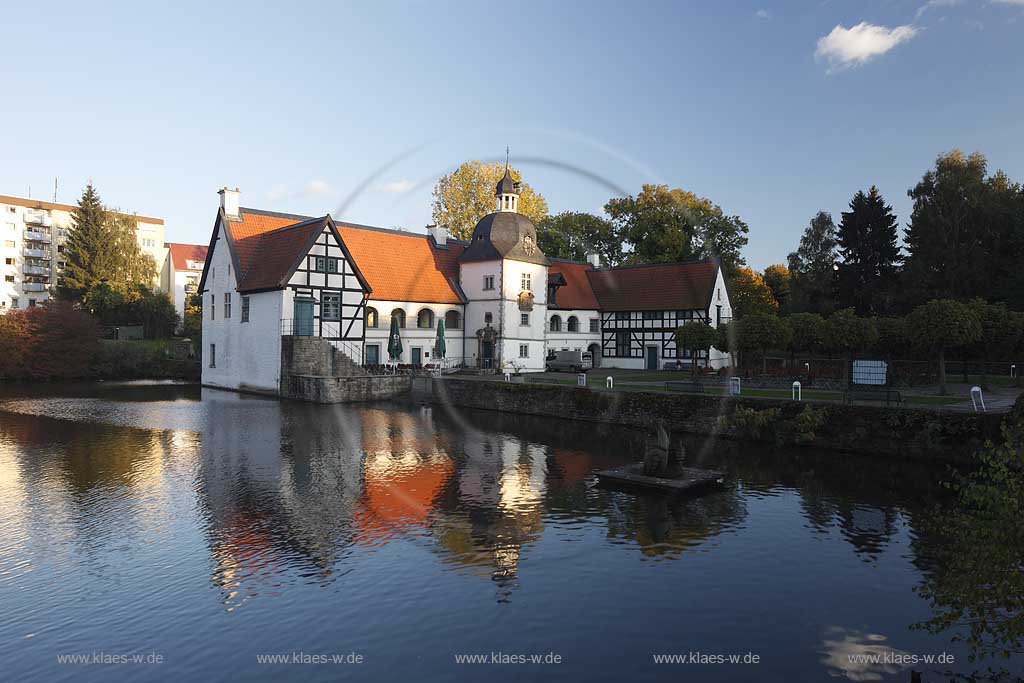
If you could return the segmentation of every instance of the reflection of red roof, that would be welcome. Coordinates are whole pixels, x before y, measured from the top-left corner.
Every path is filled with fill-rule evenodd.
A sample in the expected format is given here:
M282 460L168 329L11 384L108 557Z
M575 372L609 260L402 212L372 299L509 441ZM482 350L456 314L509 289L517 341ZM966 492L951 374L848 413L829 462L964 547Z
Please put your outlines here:
M603 310L614 311L670 310L707 309L711 302L719 265L715 260L679 263L655 264L586 271L586 275Z
M201 271L207 255L208 247L201 245L174 243L165 243L164 247L168 249L172 259L172 264L175 271ZM189 267L188 262L194 261L199 267Z
M355 524L362 541L370 543L382 541L407 527L424 526L434 505L434 500L454 471L454 466L450 458L436 457L424 461L414 468L379 471L371 467L364 472L363 506L355 513Z
M599 304L585 272L592 269L592 264L567 261L552 258L549 273L560 273L566 281L566 285L558 287L555 293L554 305L548 307L554 309L577 309L598 310Z
M337 223L336 227L357 268L368 282L374 299L419 302L460 303L464 301L458 286L458 256L462 253L463 244L449 239L446 249L438 248L429 236L352 224ZM241 220L229 220L224 223L235 245L241 277L239 291L278 288L299 254L321 219L242 208L240 212Z

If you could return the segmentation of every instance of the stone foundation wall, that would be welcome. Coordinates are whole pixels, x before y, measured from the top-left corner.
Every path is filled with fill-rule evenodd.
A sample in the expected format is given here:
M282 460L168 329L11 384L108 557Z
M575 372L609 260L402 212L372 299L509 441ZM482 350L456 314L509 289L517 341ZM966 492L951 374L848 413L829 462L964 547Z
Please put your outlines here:
M337 403L362 402L394 398L408 393L410 388L410 378L404 375L374 376L369 375L341 377L298 375L290 375L282 379L281 395L286 398L326 404Z
M963 462L971 461L984 440L998 436L1000 415L933 411L929 410L755 399L751 398L629 392L600 392L586 388L448 379L432 381L432 401L456 406L647 428L662 420L671 431L777 443L789 443L880 456Z

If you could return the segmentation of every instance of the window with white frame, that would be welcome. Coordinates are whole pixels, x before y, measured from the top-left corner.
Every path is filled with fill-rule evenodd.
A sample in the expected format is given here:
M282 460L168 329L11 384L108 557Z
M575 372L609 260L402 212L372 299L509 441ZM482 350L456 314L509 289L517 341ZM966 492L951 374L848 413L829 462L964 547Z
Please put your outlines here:
M216 344L211 343L209 346L210 353L209 366L211 368L216 368Z
M245 323L249 322L250 316L250 296L241 296L241 322Z
M521 326L530 326L530 317L528 313L521 313Z
M231 305L232 307L231 293L224 293L224 319L231 319Z
M591 318L589 321L589 331L592 333L599 333L599 319L595 318Z
M519 344L519 358L529 358L529 344Z
M521 279L521 291L532 291L532 277L531 273L523 272Z
M215 294L211 293L210 298L210 319L215 321L216 298Z
M486 275L483 279L483 290L494 290L494 275Z

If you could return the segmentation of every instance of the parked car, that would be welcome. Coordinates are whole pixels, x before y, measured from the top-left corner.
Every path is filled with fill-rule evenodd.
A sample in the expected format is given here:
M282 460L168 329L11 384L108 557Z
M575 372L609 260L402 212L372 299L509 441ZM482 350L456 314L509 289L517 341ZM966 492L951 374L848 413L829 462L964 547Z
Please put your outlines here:
M553 371L585 372L593 368L592 354L588 351L578 351L558 351L551 355L546 359L546 370Z

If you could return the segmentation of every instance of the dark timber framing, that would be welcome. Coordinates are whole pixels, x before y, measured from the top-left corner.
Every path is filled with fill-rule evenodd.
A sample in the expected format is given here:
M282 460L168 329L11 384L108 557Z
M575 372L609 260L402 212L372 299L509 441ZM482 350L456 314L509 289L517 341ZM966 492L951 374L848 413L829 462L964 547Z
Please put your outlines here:
M324 222L324 227L305 248L287 278L288 288L292 290L294 298L310 298L314 300L314 321L318 336L328 340L365 341L365 327L362 323L370 288L356 266L332 221L328 218ZM339 318L325 318L323 314L323 303L324 295L336 294L339 301ZM338 265L336 273L316 269L316 257L336 258ZM325 334L325 323L337 322L340 335ZM355 293L360 295L359 304L346 304L345 293ZM312 253L315 247L320 247L321 253ZM358 335L352 332L358 321ZM314 280L322 280L324 284L316 284Z
M647 346L659 346L661 358L690 358L690 352L684 350L681 355L677 351L674 332L679 326L694 321L710 322L707 310L692 310L638 311L601 311L602 358L626 358L645 359ZM629 345L627 354L620 354L618 341L620 333L628 335ZM705 357L706 352L702 352L701 358Z

